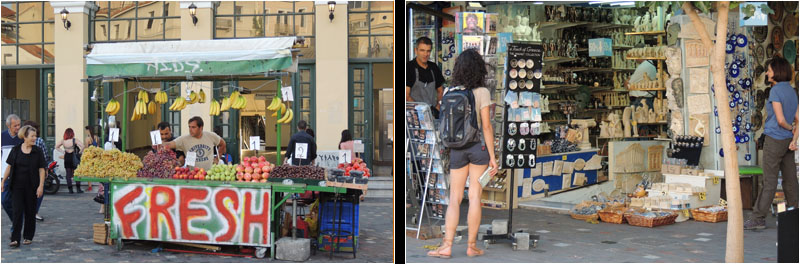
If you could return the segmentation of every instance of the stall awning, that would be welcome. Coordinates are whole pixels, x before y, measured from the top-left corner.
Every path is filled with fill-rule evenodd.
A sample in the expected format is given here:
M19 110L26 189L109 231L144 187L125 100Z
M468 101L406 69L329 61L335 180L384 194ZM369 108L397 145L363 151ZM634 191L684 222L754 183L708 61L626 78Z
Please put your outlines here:
M253 75L262 74L266 72L286 70L290 71L294 70L291 48L295 41L295 37L280 37L276 38L244 39L204 40L172 41L95 44L87 57L87 76L123 77L197 76L244 75Z

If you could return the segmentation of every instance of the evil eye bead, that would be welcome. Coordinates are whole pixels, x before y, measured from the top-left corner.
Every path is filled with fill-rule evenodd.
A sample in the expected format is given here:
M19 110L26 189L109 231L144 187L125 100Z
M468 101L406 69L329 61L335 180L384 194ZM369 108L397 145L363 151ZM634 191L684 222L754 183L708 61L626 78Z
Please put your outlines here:
M731 41L727 41L726 44L726 53L728 54L732 54L734 51L734 45Z
M728 91L732 93L732 91L733 93L735 89L734 85L731 84L727 84L727 87Z
M719 133L720 135L721 131L720 127L716 127L715 131L718 135Z
M745 126L747 132L748 130L748 133L751 129L751 123L747 122Z
M745 155L745 159L746 161L750 161L751 159L751 153L750 155L749 153Z
M736 39L736 43L738 47L745 47L747 44L747 38L742 34L738 34Z
M745 114L745 110L746 109L742 108L739 110L740 114Z
M738 126L734 125L733 127L733 131L734 133L738 133L739 131L739 130Z
M735 101L731 101L729 104L730 109L731 108L735 108L736 104Z
M740 95L741 96L739 92L737 91L733 93L734 98L736 99L740 99Z
M744 139L745 142L749 142L750 140L750 139L749 135L745 134Z
M737 115L736 120L737 122L741 122L742 120L742 119L741 115Z
M745 83L745 87L748 89L751 88L752 82L753 81L749 78L746 78L744 82Z
M743 103L744 107L749 107L749 101L744 101Z
M718 116L718 111L716 105L714 108L714 115L717 116Z
M742 99L741 97L737 99L737 104L742 105L744 102L743 97ZM741 109L742 111L744 110L742 109Z
M720 148L719 153L720 156L723 157L724 157L724 153L722 148Z
M739 68L740 63L738 59L736 62L735 60L735 63L731 65L731 68L734 69L738 70Z

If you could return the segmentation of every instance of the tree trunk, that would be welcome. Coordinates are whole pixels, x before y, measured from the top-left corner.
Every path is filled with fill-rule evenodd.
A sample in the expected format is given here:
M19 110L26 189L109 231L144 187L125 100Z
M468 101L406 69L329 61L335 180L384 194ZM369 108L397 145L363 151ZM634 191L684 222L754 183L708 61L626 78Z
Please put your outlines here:
M732 127L731 111L723 106L719 108L718 112L724 155L724 165L728 210L728 215L725 262L743 262L743 221L738 164L738 160ZM718 105L727 102L729 94L726 88L725 76L725 50L729 9L729 1L717 2L716 42L712 53L711 68L715 88L715 98ZM699 18L694 8L688 1L683 4L683 10L687 13L704 44L708 46L712 43L705 26Z

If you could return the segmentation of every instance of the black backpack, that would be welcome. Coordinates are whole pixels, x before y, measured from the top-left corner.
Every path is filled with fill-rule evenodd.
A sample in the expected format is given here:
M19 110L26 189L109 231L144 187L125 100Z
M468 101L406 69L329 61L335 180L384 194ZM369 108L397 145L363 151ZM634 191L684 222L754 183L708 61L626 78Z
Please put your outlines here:
M481 135L477 120L478 116L475 107L475 100L473 91L460 86L452 88L443 96L441 104L440 113L441 122L439 127L441 139L445 147L453 149L460 149L468 147L477 142L482 142Z

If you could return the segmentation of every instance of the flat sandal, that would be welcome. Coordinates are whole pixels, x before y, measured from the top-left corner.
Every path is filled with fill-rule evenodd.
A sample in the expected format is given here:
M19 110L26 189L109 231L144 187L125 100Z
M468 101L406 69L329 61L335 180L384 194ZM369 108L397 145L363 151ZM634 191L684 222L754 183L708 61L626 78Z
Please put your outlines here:
M32 240L28 240L26 239L24 240L23 241L23 245L30 245L32 242Z

